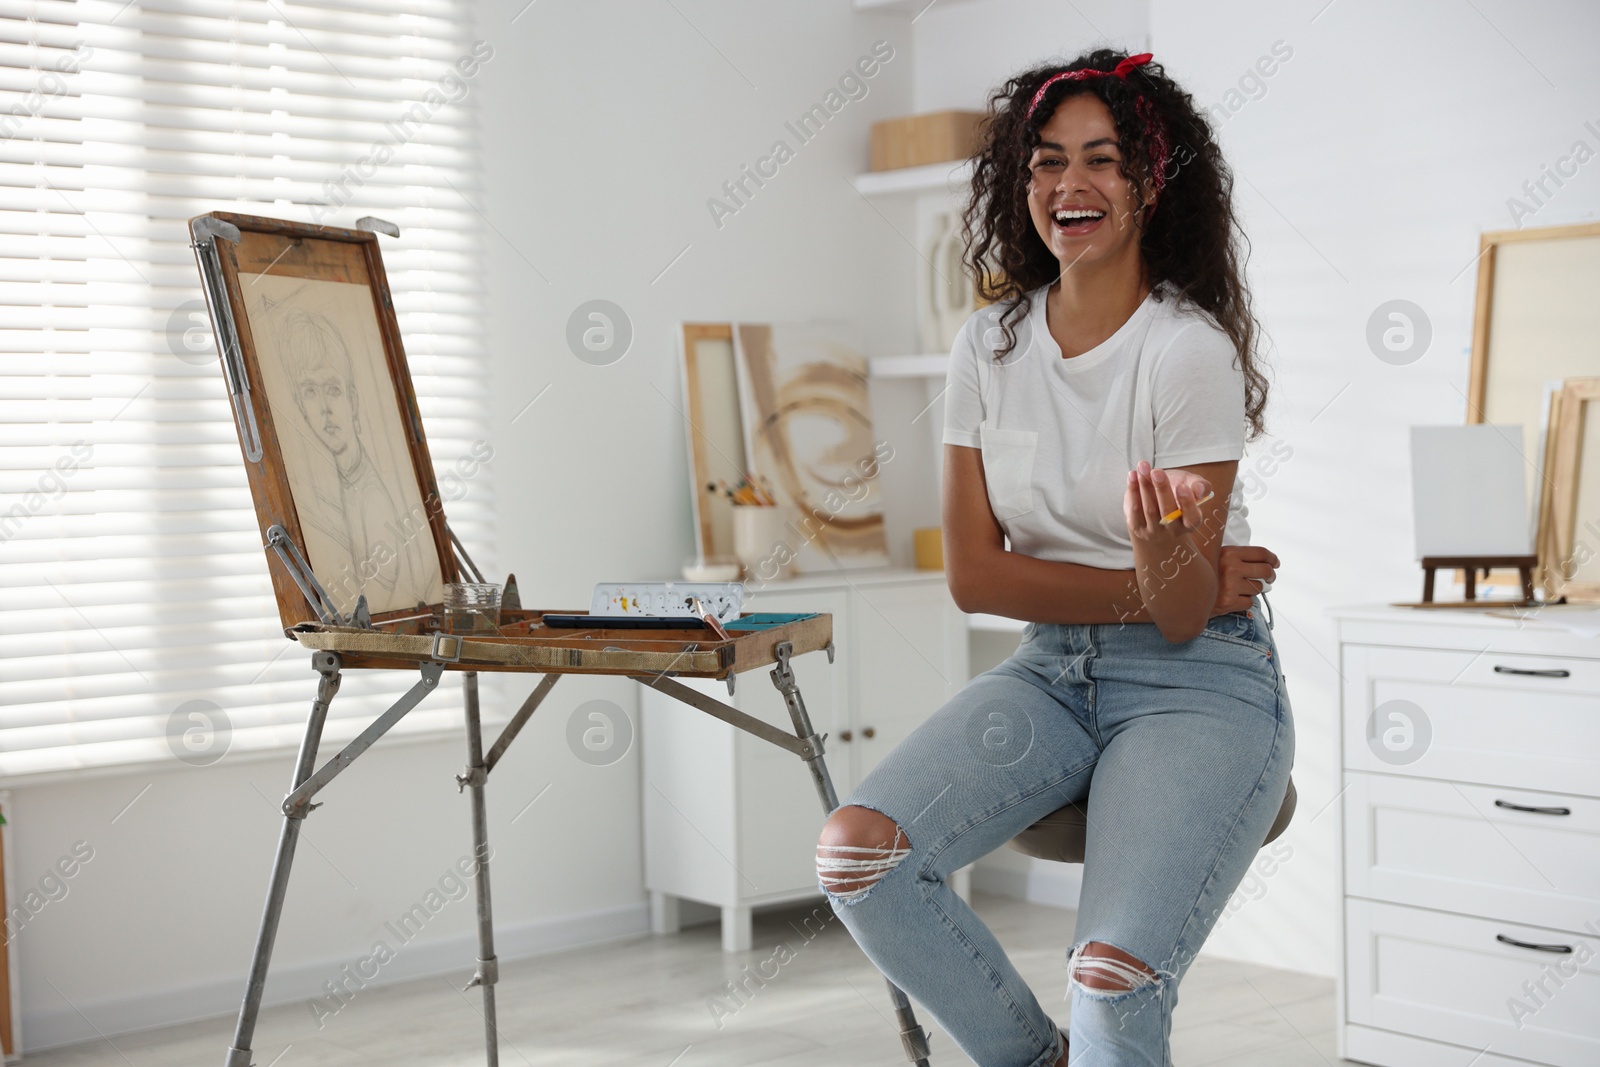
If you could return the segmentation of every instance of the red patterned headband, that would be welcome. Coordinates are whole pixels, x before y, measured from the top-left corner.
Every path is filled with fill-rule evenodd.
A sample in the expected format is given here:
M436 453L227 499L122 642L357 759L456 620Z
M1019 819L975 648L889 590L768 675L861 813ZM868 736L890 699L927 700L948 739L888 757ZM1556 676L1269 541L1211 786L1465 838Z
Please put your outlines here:
M1147 215L1154 209L1155 201L1165 184L1168 149L1164 129L1151 103L1141 94L1136 97L1135 107L1144 122L1144 132L1151 145L1153 198L1146 210ZM1097 77L1114 77L1126 81L1127 75L1135 69L1149 62L1154 57L1150 52L1126 57L1110 72L1089 68L1060 72L1047 79L1033 95L1025 117L1031 119L1051 86L1061 81L1082 80Z

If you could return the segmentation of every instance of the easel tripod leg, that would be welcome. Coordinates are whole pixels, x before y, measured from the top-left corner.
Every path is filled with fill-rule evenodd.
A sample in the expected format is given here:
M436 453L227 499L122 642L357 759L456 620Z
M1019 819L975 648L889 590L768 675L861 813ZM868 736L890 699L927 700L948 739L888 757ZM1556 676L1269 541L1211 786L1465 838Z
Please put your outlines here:
M789 662L793 646L788 642L782 642L774 648L778 662L771 672L772 682L783 696L797 736L811 743L813 754L804 759L812 775L826 814L830 814L840 805L825 762L821 740L815 734ZM917 1022L908 998L894 983L885 978L907 1060L917 1067L928 1067L930 1055L926 1033ZM833 653L831 644L828 650L831 663Z
M250 1067L253 1036L302 822L310 806L293 815L285 815L273 868L266 902L232 1046L227 1053L224 1067ZM294 791L312 775L321 735L330 703L339 688L341 659L336 653L316 652L312 658L312 666L321 676L298 756L290 792Z
M498 1067L498 1036L494 987L498 979L498 962L494 950L492 908L488 861L490 854L487 833L486 804L484 792L488 772L485 765L479 709L478 674L474 671L463 674L468 755L468 765L464 774L457 777L458 787L471 789L471 797L479 951L477 971L467 989L478 986L482 989L487 1067Z

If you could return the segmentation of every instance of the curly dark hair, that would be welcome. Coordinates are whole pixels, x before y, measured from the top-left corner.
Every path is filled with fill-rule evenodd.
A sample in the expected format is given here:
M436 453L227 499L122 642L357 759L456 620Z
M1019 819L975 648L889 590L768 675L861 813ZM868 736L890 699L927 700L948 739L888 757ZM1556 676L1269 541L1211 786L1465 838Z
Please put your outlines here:
M962 212L964 261L984 299L1009 304L999 320L1005 344L995 357L1003 360L1016 345L1014 326L1030 313L1030 292L1060 277L1061 266L1037 232L1028 207L1029 161L1055 108L1070 95L1093 92L1111 111L1122 149L1121 175L1132 183L1140 217L1149 218L1139 244L1152 289L1164 281L1207 314L1232 340L1246 380L1246 417L1251 441L1263 434L1267 384L1254 350L1260 327L1253 314L1242 268L1248 244L1231 206L1233 179L1208 122L1191 97L1153 60L1133 69L1125 79L1110 76L1061 81L1050 87L1031 119L1026 107L1042 84L1058 72L1090 68L1110 73L1127 54L1098 48L1067 63L1040 66L1021 72L992 93L980 131L983 145L976 158L970 196ZM1146 216L1144 193L1153 175L1149 140L1137 103L1141 95L1164 124L1170 149L1158 210Z

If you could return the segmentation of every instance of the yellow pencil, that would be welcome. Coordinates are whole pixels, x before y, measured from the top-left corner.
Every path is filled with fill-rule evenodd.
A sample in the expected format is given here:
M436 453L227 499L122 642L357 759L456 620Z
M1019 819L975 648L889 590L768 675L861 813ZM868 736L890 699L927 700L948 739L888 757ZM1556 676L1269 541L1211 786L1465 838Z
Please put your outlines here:
M1182 514L1181 507L1166 515L1160 520L1160 524L1165 525L1177 520ZM1208 495L1195 503L1199 504L1204 503L1212 499L1215 495L1214 490L1207 494Z

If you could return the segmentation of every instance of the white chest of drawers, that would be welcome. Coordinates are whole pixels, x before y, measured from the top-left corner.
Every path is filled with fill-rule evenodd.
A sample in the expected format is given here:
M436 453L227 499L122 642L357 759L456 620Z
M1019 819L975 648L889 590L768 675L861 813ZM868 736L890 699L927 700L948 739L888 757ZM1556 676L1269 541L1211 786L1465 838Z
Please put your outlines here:
M1600 643L1535 619L1523 622L1474 611L1363 606L1334 609L1340 640L1340 957L1337 992L1337 1050L1344 1058L1387 1067L1526 1067L1595 1067L1600 1064Z

